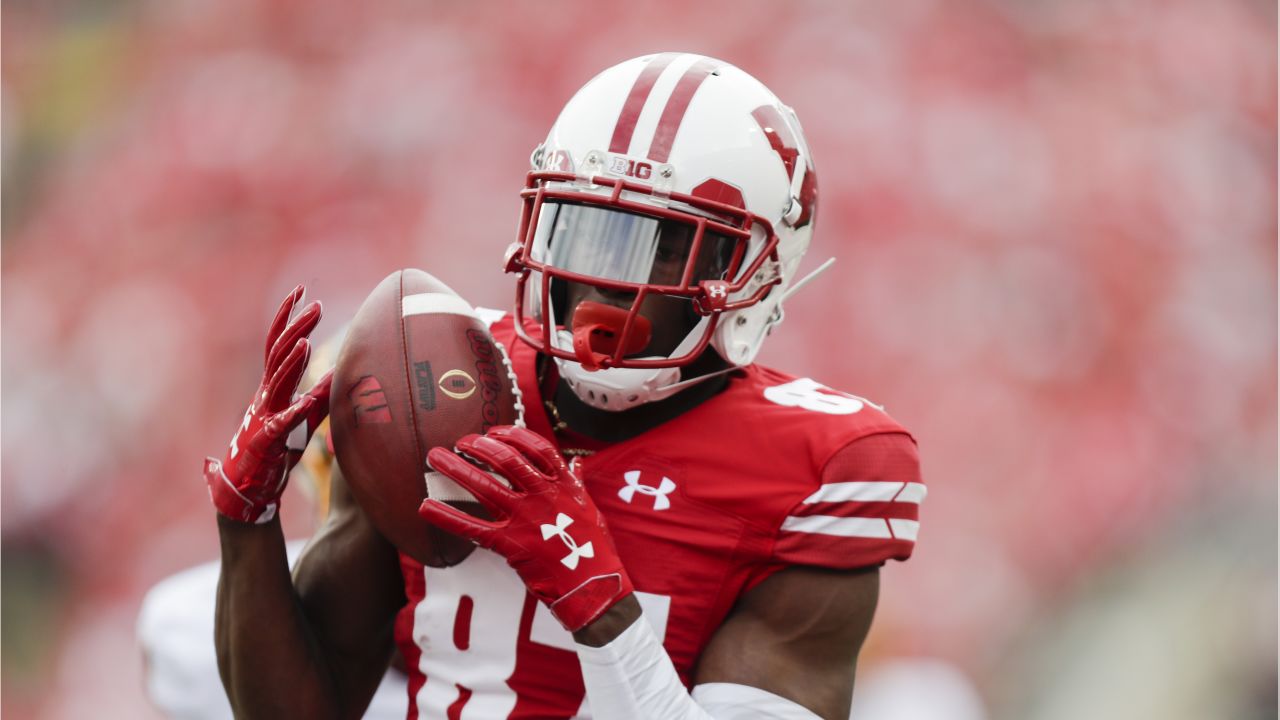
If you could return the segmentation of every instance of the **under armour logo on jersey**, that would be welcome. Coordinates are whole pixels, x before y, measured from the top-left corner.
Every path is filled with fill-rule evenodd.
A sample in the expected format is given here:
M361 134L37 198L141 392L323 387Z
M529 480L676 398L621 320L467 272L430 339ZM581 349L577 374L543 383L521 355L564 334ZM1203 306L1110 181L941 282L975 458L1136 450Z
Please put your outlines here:
M667 496L676 489L676 483L669 478L664 476L656 487L642 484L640 483L641 471L637 470L624 472L625 486L619 490L618 494L621 499L630 504L637 492L652 497L654 501L653 509L657 511L665 510L671 508L671 502Z
M558 536L571 552L560 560L570 571L577 568L580 557L593 558L594 554L592 543L588 542L580 546L566 531L567 527L575 521L565 513L559 513L554 524L542 524L540 527L543 539L548 541L553 535Z

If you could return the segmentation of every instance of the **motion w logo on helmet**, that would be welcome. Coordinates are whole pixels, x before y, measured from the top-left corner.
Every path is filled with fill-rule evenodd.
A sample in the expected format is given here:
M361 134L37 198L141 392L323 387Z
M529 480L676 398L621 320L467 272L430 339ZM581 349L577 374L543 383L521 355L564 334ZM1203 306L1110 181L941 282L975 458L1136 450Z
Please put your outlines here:
M786 118L773 105L763 105L752 111L752 115L760 125L775 152L779 155L787 172L788 178L794 182L796 170L796 161L801 152L795 136ZM812 219L817 197L817 183L816 174L807 160L799 192L792 198L800 203L801 210L799 217L791 224L797 228L806 226Z

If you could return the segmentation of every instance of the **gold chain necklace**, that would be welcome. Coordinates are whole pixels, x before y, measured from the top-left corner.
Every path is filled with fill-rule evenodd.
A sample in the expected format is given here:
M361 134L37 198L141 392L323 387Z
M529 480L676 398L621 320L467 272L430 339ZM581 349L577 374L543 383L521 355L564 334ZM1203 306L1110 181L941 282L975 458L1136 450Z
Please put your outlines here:
M552 421L552 428L554 433L559 437L564 430L569 428L568 424L563 421L559 414L558 409L552 400L544 398L543 402L549 416ZM561 447L561 454L567 457L587 457L595 454L596 451L583 448L565 447Z
M551 399L543 397L543 403L552 425L553 432L557 437L561 436L562 432L569 429L568 424L561 419L557 406ZM594 455L596 451L583 448L563 447L560 450L562 455L568 458L582 458ZM538 363L536 375L539 389L545 388L546 361Z

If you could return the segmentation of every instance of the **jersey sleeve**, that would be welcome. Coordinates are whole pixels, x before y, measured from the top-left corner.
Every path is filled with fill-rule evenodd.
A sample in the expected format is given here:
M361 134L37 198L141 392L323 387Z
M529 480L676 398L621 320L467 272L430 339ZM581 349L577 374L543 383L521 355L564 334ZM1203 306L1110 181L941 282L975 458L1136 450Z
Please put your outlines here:
M906 432L887 432L862 437L840 448L823 465L820 485L791 508L779 527L774 550L775 560L782 563L849 569L878 565L890 559L905 560L912 554L919 529L919 509L927 490L922 481L916 444Z

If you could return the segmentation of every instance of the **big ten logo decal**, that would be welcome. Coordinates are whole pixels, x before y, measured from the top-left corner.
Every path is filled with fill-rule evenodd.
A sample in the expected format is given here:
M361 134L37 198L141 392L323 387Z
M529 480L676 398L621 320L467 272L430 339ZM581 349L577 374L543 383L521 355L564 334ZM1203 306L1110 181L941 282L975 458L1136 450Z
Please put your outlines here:
M633 160L619 155L610 155L609 172L618 175L637 178L642 180L651 178L653 170L652 166L649 162Z
M768 388L764 392L765 398L777 404L787 407L797 407L807 410L834 415L845 415L857 413L865 406L869 405L883 412L883 407L860 397L832 390L808 378L800 378L789 383Z
M516 705L516 694L508 683L522 661L517 650L527 641L575 653L573 636L560 625L545 605L530 598L522 582L501 556L479 548L463 562L451 568L423 568L426 596L414 607L412 639L422 651L417 666L426 679L416 698L420 717L449 717L463 720L507 717ZM671 597L636 592L644 614L660 639L665 636ZM577 658L565 656L565 671L577 671ZM521 639L521 627L528 628L528 635ZM585 697L579 699L579 712L585 701Z
M430 362L426 361L420 361L413 364L419 406L426 411L434 410L436 405L435 384Z
M355 426L387 423L392 420L385 394L377 378L372 375L364 375L351 388L348 392L348 397L352 401Z
M485 330L469 329L466 334L472 351L476 359L477 381L481 391L482 405L481 409L482 431L486 431L499 422L499 414L497 400L502 389L493 342Z

